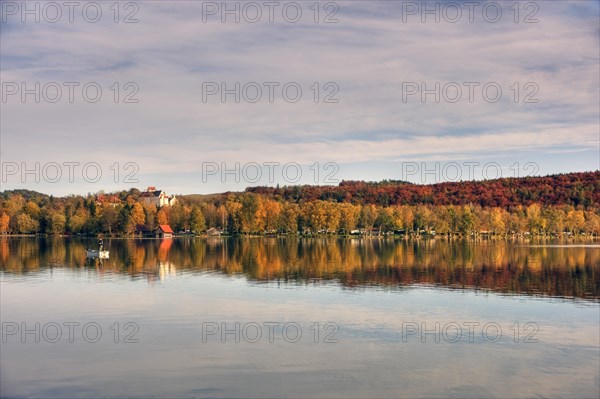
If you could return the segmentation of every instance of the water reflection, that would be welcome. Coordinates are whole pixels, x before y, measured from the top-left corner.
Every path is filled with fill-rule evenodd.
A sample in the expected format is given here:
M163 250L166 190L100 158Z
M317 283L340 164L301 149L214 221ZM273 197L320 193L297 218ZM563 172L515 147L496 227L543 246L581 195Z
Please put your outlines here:
M527 246L517 242L422 241L346 239L290 239L268 238L236 239L110 240L105 243L110 251L110 260L86 259L85 249L95 246L94 240L11 238L0 239L0 285L2 322L21 328L21 333L8 336L0 352L0 397L344 397L599 397L598 326L600 250L597 246ZM257 342L248 341L242 332L224 339L222 334L205 339L204 322L231 330L236 324L297 323L304 333L300 341L289 342L279 333L272 342L266 335ZM59 342L49 342L45 327L39 328L40 342L24 330L74 321L81 328L73 341L68 340L66 328ZM445 338L442 326L465 325L477 325L472 341L466 329L457 341ZM325 329L315 341L313 326L332 322L338 327L334 343L324 343ZM103 333L99 342L88 343L80 330L89 323L97 323ZM573 297L577 300L482 294L474 288L504 293ZM125 323L136 323L138 343L123 343ZM482 331L491 322L499 327L499 340L487 340ZM526 342L526 325L536 325L535 342ZM421 328L421 334L406 334L405 323ZM115 340L115 322L123 333ZM413 286L399 293L392 290ZM436 289L441 286L462 289Z
M527 245L518 242L492 241L479 242L435 240L413 241L386 239L354 239L332 238L296 239L282 238L215 238L203 239L183 238L160 240L109 239L105 244L110 250L110 260L86 259L85 249L93 245L93 241L84 239L42 238L1 238L0 243L0 270L16 274L30 273L53 267L82 268L96 268L99 273L119 273L155 281L177 273L215 271L228 275L244 275L251 281L293 283L316 281L333 281L347 287L360 287L371 286L391 288L417 284L424 284L454 288L483 289L498 292L575 298L596 301L600 300L600 248L597 244L569 245L562 243Z

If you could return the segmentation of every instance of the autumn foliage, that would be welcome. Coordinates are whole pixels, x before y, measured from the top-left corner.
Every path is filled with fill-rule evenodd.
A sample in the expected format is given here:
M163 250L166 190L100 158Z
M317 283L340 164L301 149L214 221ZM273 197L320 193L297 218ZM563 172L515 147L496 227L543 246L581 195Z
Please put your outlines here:
M600 171L588 173L580 173L562 174L542 177L506 178L483 181L449 182L429 185L425 185L388 181L379 182L343 181L337 186L294 186L279 188L257 187L248 189L246 191L294 202L321 200L340 202L348 202L361 205L372 204L383 206L398 205L464 205L471 204L486 207L499 207L503 208L529 205L536 203L547 205L598 206L600 202Z
M111 194L102 193L59 198L27 190L14 190L0 193L0 234L10 233L85 234L133 235L145 231L152 231L159 225L168 224L178 233L201 234L212 228L226 234L355 234L378 235L386 234L427 235L436 234L468 236L484 234L493 235L600 235L600 171L540 177L517 178L424 185L387 181L377 183L361 182L343 182L337 186L252 187L243 192L203 196L179 196L175 205L159 207L142 202L137 188Z

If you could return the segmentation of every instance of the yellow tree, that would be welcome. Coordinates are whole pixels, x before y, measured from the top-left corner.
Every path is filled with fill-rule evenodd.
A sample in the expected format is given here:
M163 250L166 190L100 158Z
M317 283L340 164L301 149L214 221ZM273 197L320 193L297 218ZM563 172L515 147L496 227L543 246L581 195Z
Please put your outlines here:
M227 226L228 214L226 207L224 205L220 205L217 209L217 213L218 221L217 219L218 227L219 225L222 229L226 229Z
M37 220L34 219L29 215L25 213L20 213L17 218L17 222L19 233L27 234L30 233L36 233L39 228L39 224Z
M266 205L266 199L261 196L256 196L256 208L254 217L253 230L257 232L261 232L265 231L266 227L267 220Z
M9 229L13 231L18 229L16 224L18 215L22 209L25 204L24 198L20 194L16 194L11 196L4 202L3 206L6 213L8 214L10 223Z
M144 224L146 220L146 216L144 210L144 209L140 203L134 203L131 212L131 216L134 224Z
M542 232L546 227L546 221L541 216L541 205L535 203L528 206L526 211L528 227L531 234L538 234Z
M276 231L279 227L280 213L281 215L282 208L281 204L278 202L270 199L266 199L263 205L264 209L265 225L265 230L268 232Z
M475 225L474 229L477 233L484 232L488 232L492 230L491 225L491 217L490 215L491 209L487 208L483 208L479 206L474 206L474 214L475 218L474 221Z
M432 227L436 232L436 234L448 234L451 230L451 225L450 214L446 206L438 206L433 208L433 219L434 223Z
M562 209L555 207L550 207L552 208L547 208L543 214L547 221L547 228L550 233L560 234L564 232L565 213Z
M401 224L404 230L408 233L408 232L413 230L414 222L414 212L411 206L402 206L401 209L401 216L402 220Z
M360 214L360 206L349 204L351 203L342 203L340 206L340 225L346 234L350 233L350 232L356 228Z
M262 198L253 194L245 193L240 196L241 207L239 211L240 223L240 231L243 233L252 233L264 231L265 215L265 211Z
M8 214L3 212L3 213L0 214L0 234L6 233L9 231L9 227L10 217Z
M568 212L565 222L565 224L568 230L573 233L578 233L582 231L585 225L585 220L584 211L580 210L573 210Z
M326 232L336 233L340 225L341 217L341 213L338 204L330 202L326 202L323 204L325 211L325 226Z
M4 204L5 211L11 216L11 218L21 211L21 210L25 204L25 200L21 195L17 194L10 196L6 202Z
M158 225L164 225L169 224L167 211L163 208L162 208L157 212L156 219Z
M280 228L285 232L294 234L298 232L298 218L300 213L300 209L298 205L294 203L286 203L283 205L283 209L280 215Z
M505 218L502 209L495 207L490 212L489 216L490 222L489 221L491 231L496 234L504 233L506 228L505 222Z
M325 228L326 220L326 206L324 205L324 201L319 200L312 202L304 204L304 216L310 228L313 233L317 233Z
M599 214L592 211L589 211L585 212L585 230L588 234L592 234L597 235L600 233L600 216Z
M39 220L41 215L41 210L39 206L35 203L32 201L28 201L25 205L23 209L24 212L28 214L31 218L35 220Z

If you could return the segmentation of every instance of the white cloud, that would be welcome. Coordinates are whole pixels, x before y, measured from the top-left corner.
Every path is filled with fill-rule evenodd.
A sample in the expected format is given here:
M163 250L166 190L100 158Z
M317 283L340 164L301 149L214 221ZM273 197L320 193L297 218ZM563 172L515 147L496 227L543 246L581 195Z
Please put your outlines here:
M312 162L323 159L340 162L364 162L411 157L425 159L455 159L484 153L507 154L524 150L545 155L564 149L576 151L599 148L598 73L598 5L585 2L569 5L565 2L539 3L538 24L515 24L508 8L499 24L490 24L478 17L474 23L420 23L417 16L402 23L401 3L369 2L339 2L338 24L313 24L308 17L300 23L202 23L201 3L142 2L136 24L115 24L108 18L99 23L22 24L11 19L2 25L2 82L97 81L103 88L103 100L93 105L76 98L73 104L63 101L58 104L22 104L12 98L2 105L2 160L34 162L71 160L76 156L109 163L115 159L137 161L146 173L169 170L196 171L199 159L230 162L235 160ZM224 82L299 82L304 92L301 100L294 104L283 101L277 90L275 103L222 103L212 96L208 103L202 103L202 81ZM467 91L458 103L419 101L419 95L402 102L402 82L426 82L429 88L436 82L497 82L504 92L498 103L485 102L478 87L473 104L466 101ZM140 104L112 104L110 84L130 82L138 83ZM337 104L313 103L312 82L320 82L320 97L327 93L322 84L334 81L339 87ZM538 104L522 104L526 94L534 92L528 82L536 83ZM514 103L514 81L519 85L519 104ZM590 159L590 169L597 169L598 159Z

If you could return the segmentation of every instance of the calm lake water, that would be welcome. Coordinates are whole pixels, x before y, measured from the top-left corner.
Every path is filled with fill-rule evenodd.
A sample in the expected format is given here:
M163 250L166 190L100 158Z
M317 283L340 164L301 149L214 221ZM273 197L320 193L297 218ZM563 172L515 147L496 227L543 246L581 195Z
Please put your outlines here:
M148 240L106 240L111 257L103 261L86 259L85 249L95 247L95 240L68 239L0 238L0 302L2 334L0 357L0 394L4 397L449 397L596 397L600 396L600 245L596 242L556 242L532 243L496 241L469 241L317 238L308 239L258 238L227 238Z

